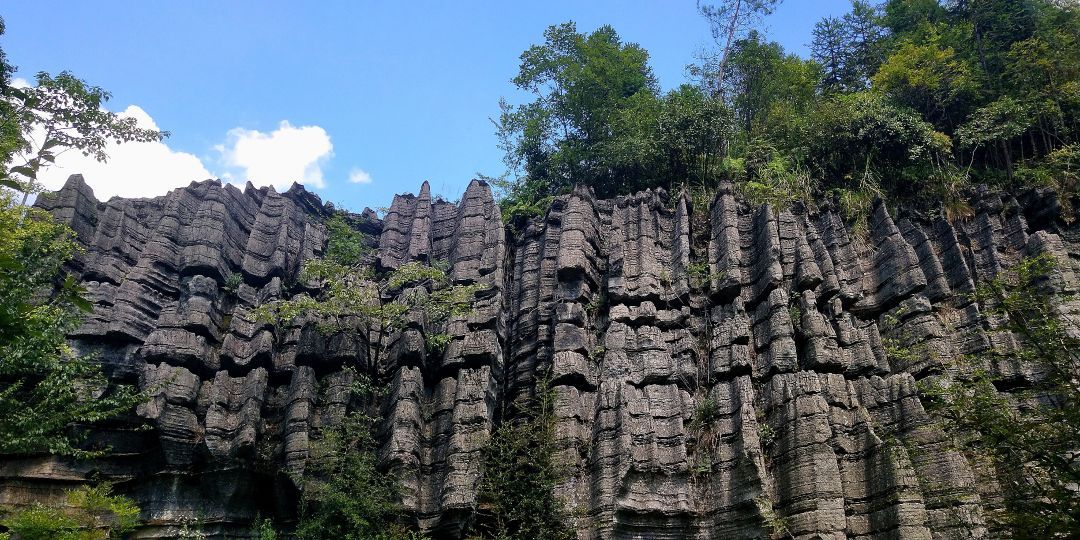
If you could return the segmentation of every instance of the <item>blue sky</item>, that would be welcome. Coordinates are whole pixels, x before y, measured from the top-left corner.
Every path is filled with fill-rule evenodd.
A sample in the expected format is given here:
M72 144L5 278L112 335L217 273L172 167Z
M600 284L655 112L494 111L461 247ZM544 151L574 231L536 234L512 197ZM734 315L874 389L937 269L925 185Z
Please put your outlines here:
M522 51L541 40L545 27L573 19L582 32L610 23L625 41L639 43L651 53L651 64L664 90L686 81L685 66L697 51L711 43L708 27L691 0L674 1L414 2L95 1L7 0L0 10L8 28L0 43L22 78L31 79L35 72L67 70L114 93L108 108L125 112L173 133L164 145L117 149L106 167L63 156L53 179L82 171L99 195L157 195L202 175L280 185L302 179L325 199L353 209L386 206L394 193L414 191L426 179L434 191L455 199L477 171L492 175L503 172L490 118L497 115L499 97L523 101L511 83ZM790 50L806 56L814 21L849 10L849 0L788 0L765 23L769 35Z

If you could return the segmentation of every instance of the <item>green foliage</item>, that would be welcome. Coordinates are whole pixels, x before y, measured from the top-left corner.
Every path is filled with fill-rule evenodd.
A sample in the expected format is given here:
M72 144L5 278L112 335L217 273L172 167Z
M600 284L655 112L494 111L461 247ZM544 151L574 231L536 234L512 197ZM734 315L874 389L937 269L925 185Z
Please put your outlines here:
M696 407L689 427L694 439L691 451L694 464L692 471L695 475L711 474L713 467L713 452L715 448L717 433L714 429L715 422L720 418L719 405L716 400L710 397L705 397Z
M1006 500L1005 511L989 516L1018 538L1072 537L1080 533L1080 503L1074 487L1080 480L1080 456L1076 451L1076 441L1080 439L1080 365L1078 329L1074 314L1062 312L1056 263L1046 254L1024 260L1012 269L978 288L975 297L989 319L1003 321L1000 329L1011 332L1022 340L1019 349L995 350L982 357L963 359L958 367L963 377L953 381L928 379L921 387L929 408L942 419L943 429L957 439L958 447L989 461L998 473ZM998 391L1000 382L986 366L1017 363L1035 368L1039 374L1032 386L1006 392Z
M690 264L687 270L688 277L692 286L699 288L707 286L710 273L710 267L708 261L697 261Z
M991 142L1007 141L1024 133L1030 128L1034 120L1028 107L1010 96L1003 97L973 112L966 123L958 128L956 134L961 147L973 149Z
M65 265L78 250L73 230L53 220L47 212L18 206L11 191L2 191L0 195L0 243L0 453L23 453L46 452L87 457L95 453L79 446L85 432L78 427L105 419L128 410L141 400L141 395L128 387L110 385L95 362L71 350L65 336L80 324L83 314L92 307L73 277L66 272Z
M180 518L180 530L177 531L179 539L186 540L206 540L208 536L203 529L205 521L200 512L194 516Z
M533 102L513 107L504 102L499 131L508 166L514 171L521 167L528 177L546 184L539 196L548 196L575 182L593 185L601 194L608 195L640 166L633 154L641 151L641 115L648 115L656 103L657 85L653 74L647 63L648 54L636 44L623 44L615 30L606 25L587 35L578 33L573 22L547 28L544 45L533 45L522 54L519 74L512 80L517 87L536 96Z
M796 332L800 331L802 324L802 311L797 303L792 303L788 309L789 315L792 325Z
M74 149L101 161L105 160L104 147L108 141L158 141L167 134L136 127L134 119L122 118L101 108L110 96L103 88L91 86L67 72L54 76L40 72L33 88L16 88L10 85L14 68L0 49L0 232L0 352L0 453L25 453L46 452L84 457L96 453L79 447L84 433L78 427L127 411L141 398L128 387L111 387L94 361L76 354L66 343L66 335L79 325L83 313L93 308L65 266L79 249L72 230L54 221L47 213L24 206L28 196L41 190L35 179L40 171L51 164L59 152ZM0 35L5 27L0 19Z
M782 0L721 0L714 3L697 3L698 11L708 22L715 43L720 49L718 54L705 53L702 66L691 66L703 80L703 85L712 88L714 94L722 94L726 89L724 78L727 73L727 65L732 54L733 40L741 39L759 23L761 19L772 13Z
M974 97L978 91L976 76L971 65L963 61L952 47L942 44L935 33L929 42L904 43L895 50L872 78L874 88L882 92L899 105L914 109L937 126L950 127L955 126L964 109L956 110Z
M524 410L519 418L507 418L495 429L484 457L484 465L479 492L479 506L475 534L482 538L517 540L543 539L567 540L575 537L564 502L554 495L554 489L565 473L556 456L558 448L555 437L554 393L546 382L542 381L538 385L535 402Z
M241 284L243 284L243 275L239 273L230 273L226 278L222 288L222 290L230 294L236 294L238 291Z
M710 96L697 87L684 84L662 96L650 137L650 146L655 151L655 162L652 176L657 179L670 178L684 181L692 185L706 186L714 184L715 169L722 159L725 146L732 130L734 119L729 108L718 98Z
M327 333L346 328L358 318L389 332L401 329L406 322L406 316L410 311L419 309L425 312L429 325L434 326L471 311L472 303L482 286L453 284L444 268L436 264L428 265L413 261L388 272L377 274L365 262L367 240L362 234L354 230L338 215L327 221L328 240L324 258L306 261L301 270L300 279L318 290L314 297L304 293L287 299L268 302L253 310L256 320L269 323L286 323L302 316L318 319L319 329ZM429 345L434 351L446 346L447 338L438 332L429 331Z
M755 504L766 528L771 534L795 538L790 528L790 524L787 519L780 516L775 510L771 500L767 494L763 494L754 499Z
M21 540L102 540L118 538L138 527L140 510L131 499L112 493L111 485L102 484L93 487L85 486L67 492L67 507L55 508L36 503L26 508L15 510L4 516L1 523L8 528L14 539Z
M267 518L260 519L255 522L255 532L257 540L279 540L279 535L275 527L273 521Z
M820 177L827 188L861 189L859 185L871 177L886 179L894 191L909 190L912 182L925 183L925 177L952 152L949 137L935 131L933 127L911 111L896 106L878 94L867 92L858 92L828 98L820 102L806 115L795 136L798 142L788 144L802 152L805 160L814 175Z
M296 537L301 540L320 540L328 538L339 538L345 540L399 540L411 537L408 528L399 521L402 515L397 478L391 473L380 468L377 456L378 445L373 435L378 419L362 407L348 413L339 424L322 430L320 439L313 443L311 455L304 472L298 524L296 528ZM370 382L358 375L358 383L353 385L354 394L361 400L370 397Z
M802 114L814 102L821 75L820 67L814 62L804 60L795 55L785 53L778 43L765 41L763 35L751 30L747 38L737 41L733 46L725 77L725 84L730 86L731 103L736 121L743 132L745 141L771 137L786 130L791 120Z
M866 241L869 236L869 216L875 199L882 195L872 180L863 182L856 189L840 188L835 188L829 191L837 203L840 213L847 223L851 235L857 240Z
M1041 160L1021 166L1016 175L1027 185L1052 187L1056 192L1062 205L1071 211L1071 199L1080 195L1080 143L1075 143L1057 149L1049 153ZM1065 217L1068 221L1071 212L1065 212Z
M346 267L354 267L361 264L363 258L369 251L365 237L362 233L353 229L345 219L343 213L335 213L325 223L327 231L327 245L324 254L324 258L332 263Z
M747 201L755 205L769 204L774 210L783 210L789 208L796 202L801 202L809 206L813 205L813 186L808 173L770 145L760 141L756 141L747 147L746 159L742 161L745 167L745 172L741 180L736 181L736 186Z
M578 33L573 22L547 28L544 45L535 45L522 54L519 73L513 83L536 97L532 102L514 106L504 101L497 131L511 179L498 180L505 220L544 215L554 196L568 192L573 184L590 185L600 197L629 193L655 185L709 181L730 127L729 115L721 101L694 86L684 85L662 95L648 64L648 54L636 44L622 42L613 28L605 26L589 34Z
M66 71L54 76L40 71L36 76L36 85L28 88L11 87L11 76L15 68L7 62L6 56L0 50L0 186L28 193L41 191L36 182L39 171L52 164L59 153L66 150L76 150L99 161L106 161L105 146L109 141L124 142L138 142L159 141L169 135L165 132L137 127L135 118L123 118L102 108L112 95L105 90L89 84ZM31 139L31 132L36 130L42 134ZM0 36L4 30L4 24L0 19Z
M545 43L526 50L515 84L537 96L533 102L513 107L504 102L499 134L514 179L501 182L505 219L543 215L555 195L566 193L574 183L592 186L601 198L650 187L687 185L703 191L714 189L721 174L736 182L753 203L769 203L781 208L833 192L862 210L868 197L914 205L954 220L972 215L966 200L970 182L1030 182L1035 175L1046 185L1049 155L1080 142L1080 7L1050 0L888 0L879 7L857 0L848 14L823 20L816 26L812 62L789 54L754 30L754 22L777 3L739 0L698 6L712 28L719 49L690 71L702 81L698 89L685 85L665 95L657 87L640 46L622 43L608 26L592 34L579 34L571 23L548 29Z
M759 425L759 438L763 447L768 448L775 442L776 437L776 433L772 425L766 422L761 422Z
M300 279L316 291L315 296L301 294L286 300L275 300L255 309L256 320L273 323L287 322L298 317L311 317L320 321L320 330L327 332L343 329L359 319L387 332L403 329L410 311L424 311L427 347L433 352L442 351L450 341L450 335L436 331L436 327L453 317L469 314L481 286L454 284L447 272L447 264L436 261L430 265L413 261L387 272L377 273L368 264L367 239L351 227L342 215L336 214L327 221L327 246L322 259L306 261L301 271ZM379 419L373 413L375 386L368 377L353 373L353 406L340 423L321 432L321 438L313 444L312 454L303 476L297 537L303 540L324 538L398 540L421 537L402 522L403 511L399 503L399 488L396 475L380 466L374 433Z
M719 406L715 399L707 398L700 403L695 411L691 426L692 431L699 432L711 426L719 417Z

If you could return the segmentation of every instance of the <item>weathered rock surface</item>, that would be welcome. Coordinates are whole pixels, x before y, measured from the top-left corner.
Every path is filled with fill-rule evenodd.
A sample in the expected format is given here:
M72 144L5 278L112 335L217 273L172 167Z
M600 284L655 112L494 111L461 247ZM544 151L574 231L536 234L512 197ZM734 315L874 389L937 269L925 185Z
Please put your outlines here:
M447 262L456 283L484 285L473 312L446 325L452 340L443 353L430 355L424 346L425 321L417 320L389 336L361 329L325 337L303 323L279 329L253 322L249 310L263 302L291 294L302 261L322 254L328 208L298 185L284 193L201 181L158 198L97 201L80 176L73 176L62 190L37 202L76 230L86 249L73 264L95 303L95 312L70 339L79 350L98 355L113 378L153 390L153 397L129 418L109 423L96 436L112 450L101 460L78 464L44 456L0 461L0 503L47 499L95 474L113 479L139 502L149 524L138 537L169 538L194 519L210 535L245 538L256 515L288 518L295 502L294 476L303 471L313 435L344 412L349 364L374 368L389 391L382 404L382 458L402 472L404 506L435 537L460 538L476 505L482 453L503 404L531 393L538 372L549 372L556 395L560 457L571 471L556 490L569 504L580 538L769 538L769 519L784 519L793 538L887 538L938 539L990 537L983 514L999 502L993 477L955 450L924 409L915 383L928 376L953 376L950 358L1015 344L1015 337L997 330L967 293L1027 255L1049 252L1061 263L1060 288L1079 290L1080 228L1066 226L1046 193L1030 193L1020 201L982 194L973 219L961 223L892 215L884 205L875 206L865 237L855 237L829 207L812 213L749 206L724 186L709 208L694 208L687 197L652 191L600 201L584 188L556 199L547 215L510 234L486 184L474 181L457 204L432 199L425 183L418 196L398 196L383 220L368 212L353 219L371 237L376 266L392 269L412 260ZM1021 386L1033 376L1024 365L985 366ZM917 357L890 358L889 341L916 346ZM375 345L386 352L371 366Z

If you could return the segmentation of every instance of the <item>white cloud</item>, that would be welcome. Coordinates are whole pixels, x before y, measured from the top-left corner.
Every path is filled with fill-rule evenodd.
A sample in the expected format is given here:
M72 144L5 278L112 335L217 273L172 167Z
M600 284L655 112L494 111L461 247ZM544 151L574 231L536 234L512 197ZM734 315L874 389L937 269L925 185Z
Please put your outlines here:
M135 197L151 197L165 194L168 190L212 177L199 158L190 153L174 151L162 142L130 143L118 144L110 141L104 150L110 159L103 163L82 154L77 150L62 151L57 157L55 164L39 172L39 180L50 190L60 189L70 174L82 174L99 200L106 200L114 196ZM141 128L158 129L153 119L140 107L132 105L118 115L135 119Z
M32 86L25 78L16 77L11 80L10 86L16 88L28 88Z
M351 183L364 184L368 184L372 182L372 178L370 174L362 169L358 168L354 168L350 171L349 180Z
M73 149L59 152L55 164L40 171L38 180L49 190L60 189L71 174L82 174L98 199L104 201L114 196L131 197L150 197L163 195L172 189L210 178L220 177L223 181L240 184L249 180L256 185L272 185L280 191L287 189L294 181L304 184L310 189L321 189L327 185L322 168L333 155L333 146L329 135L320 125L293 127L288 121L281 121L278 128L268 133L238 127L227 131L224 142L213 147L219 154L215 173L208 170L207 165L215 166L212 156L205 162L194 154L171 149L165 142L131 143L118 144L110 141L105 148L108 159L104 164ZM159 129L152 117L138 106L132 105L118 114L123 117L135 118L140 128ZM365 184L372 182L371 175L362 169L353 167L347 180L354 183ZM31 86L26 80L17 78L11 81L17 87ZM40 141L44 133L39 130L31 133L31 139ZM27 158L16 156L12 164L23 163Z
M280 190L286 189L294 182L300 182L311 188L325 188L322 166L333 154L333 146L327 132L320 126L308 126L294 127L287 121L282 121L277 129L269 133L241 128L234 128L228 132L226 143L215 147L221 154L223 165L234 170L223 174L222 179L237 183L248 180L257 185L271 185Z

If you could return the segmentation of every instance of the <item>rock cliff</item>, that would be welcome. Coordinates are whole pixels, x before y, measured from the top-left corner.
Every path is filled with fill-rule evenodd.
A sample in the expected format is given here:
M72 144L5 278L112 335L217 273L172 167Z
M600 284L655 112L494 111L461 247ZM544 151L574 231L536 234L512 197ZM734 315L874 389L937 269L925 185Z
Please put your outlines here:
M1080 257L1080 227L1068 226L1053 194L1030 191L1018 199L983 193L975 202L975 217L962 222L898 215L879 203L862 232L852 232L834 210L792 211L750 206L726 186L706 205L658 190L602 201L583 188L556 199L546 217L507 226L486 184L474 180L457 204L432 198L425 183L418 195L398 195L382 220L369 210L351 219L372 241L374 265L391 269L411 260L447 260L454 282L485 286L473 312L446 325L452 340L441 355L427 354L420 319L389 336L362 329L324 336L307 323L277 329L251 320L251 307L293 293L302 261L322 254L329 207L297 185L285 193L206 181L155 198L98 201L79 175L37 203L73 228L86 249L73 264L96 307L71 340L77 350L99 357L114 380L134 383L154 394L136 413L101 427L94 440L111 446L108 456L86 464L40 456L0 461L0 504L48 499L94 475L115 480L141 504L147 524L140 538L173 538L187 522L210 534L246 538L255 516L288 517L296 501L292 477L304 468L312 433L341 415L348 382L344 365L370 365L374 343L385 351L375 367L388 391L382 404L381 457L402 472L404 506L433 537L459 538L476 504L481 457L502 405L532 392L538 372L550 372L556 398L560 459L570 470L556 491L569 503L580 538L768 538L768 520L782 517L795 539L891 538L924 539L990 537L983 513L1001 502L993 475L958 452L925 412L915 383L928 376L955 376L950 358L1017 344L969 296L975 287L1028 255L1048 252L1060 262L1056 285L1071 293L1080 290L1074 270ZM984 367L1022 387L1035 376L1027 366L994 364ZM915 344L918 355L889 355L887 343Z

